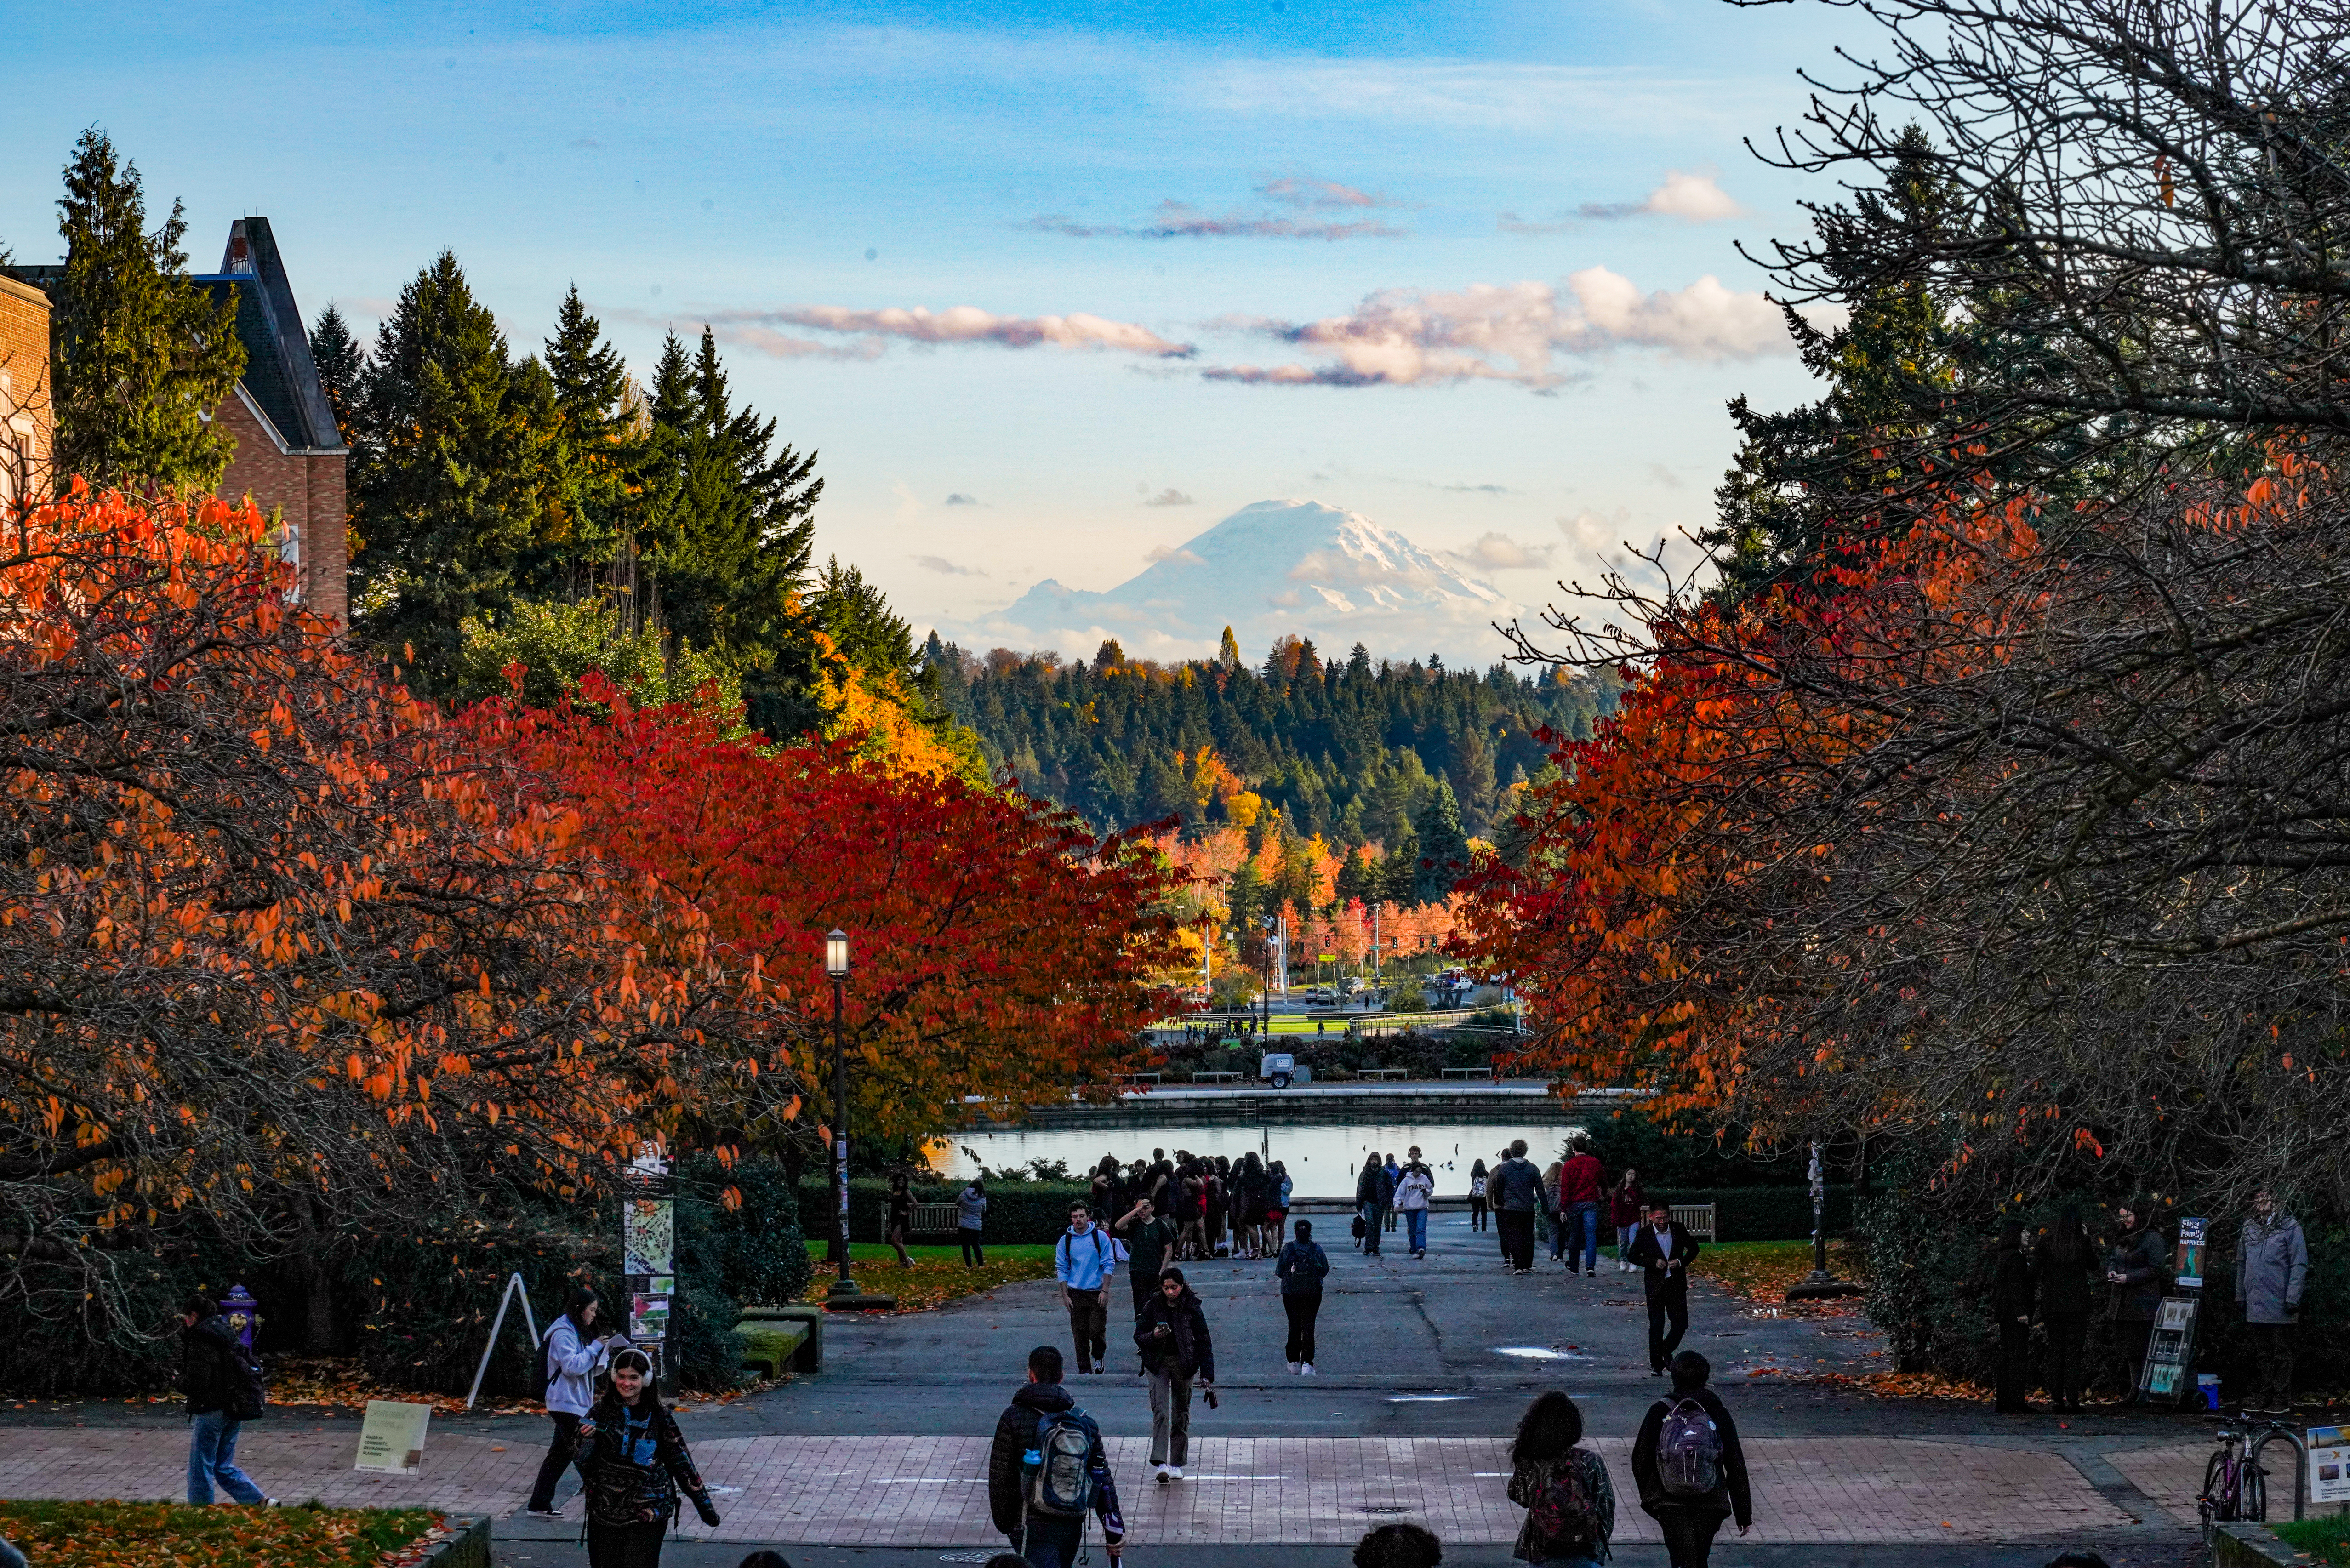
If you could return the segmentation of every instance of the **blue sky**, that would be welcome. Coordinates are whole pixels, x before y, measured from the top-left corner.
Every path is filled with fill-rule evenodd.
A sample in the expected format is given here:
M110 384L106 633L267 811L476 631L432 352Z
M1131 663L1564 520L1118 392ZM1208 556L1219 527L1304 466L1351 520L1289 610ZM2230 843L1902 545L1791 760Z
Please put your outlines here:
M1460 559L1520 603L1539 604L1557 576L1590 575L1597 551L1702 523L1733 442L1721 403L1739 390L1775 407L1807 389L1732 242L1796 232L1803 185L1743 150L1802 111L1799 63L1825 68L1842 14L1814 7L1742 10L1707 0L1448 7L1312 0L1173 5L536 5L529 16L464 4L46 7L10 23L17 66L1 118L0 243L28 262L54 256L57 171L80 129L102 123L145 173L151 203L186 201L197 262L209 265L234 215L270 216L307 312L335 300L367 330L409 275L451 247L521 350L535 347L572 280L640 371L667 327L718 324L737 389L823 459L819 548L859 562L920 628L970 626L1042 577L1106 589L1247 502L1295 494L1356 510Z

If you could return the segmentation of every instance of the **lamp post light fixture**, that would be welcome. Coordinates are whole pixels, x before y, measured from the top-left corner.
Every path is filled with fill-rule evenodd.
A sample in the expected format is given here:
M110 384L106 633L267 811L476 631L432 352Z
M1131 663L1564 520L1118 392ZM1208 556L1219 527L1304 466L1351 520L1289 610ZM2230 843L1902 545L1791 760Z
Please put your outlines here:
M852 1277L850 1265L848 1096L844 1033L845 987L850 973L849 941L847 932L834 928L825 938L825 973L832 982L835 1110L832 1142L836 1182L835 1245L838 1274L827 1292L827 1310L891 1310L896 1306L894 1297L865 1295Z
M1808 1179L1814 1210L1814 1266L1808 1276L1785 1289L1784 1299L1790 1302L1839 1298L1865 1293L1861 1285L1836 1278L1828 1267L1825 1220L1825 1179L1821 1146L1815 1141L1810 1147Z

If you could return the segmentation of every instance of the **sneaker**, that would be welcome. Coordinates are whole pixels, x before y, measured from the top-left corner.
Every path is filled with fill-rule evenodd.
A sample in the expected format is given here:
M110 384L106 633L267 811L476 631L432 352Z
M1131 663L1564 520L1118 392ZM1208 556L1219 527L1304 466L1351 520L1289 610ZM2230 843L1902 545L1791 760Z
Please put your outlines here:
M552 1508L545 1509L533 1508L526 1511L527 1517L545 1519L557 1519L561 1517L560 1511Z
M1286 1363L1287 1371L1294 1376L1299 1374L1303 1363L1294 1360Z
M1301 1375L1307 1376L1316 1376L1313 1363L1307 1362L1301 1365Z
M1162 1465L1156 1468L1155 1478L1158 1484L1163 1486L1170 1484L1173 1477L1169 1467Z
M1595 1268L1585 1271L1587 1278L1596 1279L1597 1271Z
M1169 1476L1175 1480L1180 1480L1183 1479L1184 1473L1181 1466L1174 1466L1170 1468Z

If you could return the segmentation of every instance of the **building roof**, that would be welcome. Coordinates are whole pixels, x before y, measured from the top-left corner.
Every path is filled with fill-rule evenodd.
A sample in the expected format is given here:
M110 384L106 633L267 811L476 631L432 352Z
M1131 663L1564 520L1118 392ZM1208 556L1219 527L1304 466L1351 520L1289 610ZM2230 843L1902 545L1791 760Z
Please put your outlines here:
M248 357L240 386L289 448L324 452L347 451L310 352L306 329L266 217L248 216L233 222L219 272L192 278L219 300L234 286L237 299L236 330ZM35 265L12 267L15 276L55 296L65 280L63 265Z

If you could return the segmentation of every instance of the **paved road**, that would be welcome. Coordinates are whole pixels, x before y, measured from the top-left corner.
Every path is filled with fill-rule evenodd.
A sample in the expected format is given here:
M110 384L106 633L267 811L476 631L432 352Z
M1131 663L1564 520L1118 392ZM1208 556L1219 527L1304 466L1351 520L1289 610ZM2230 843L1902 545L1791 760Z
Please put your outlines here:
M1436 1220L1429 1258L1357 1256L1336 1224L1317 1379L1290 1377L1281 1361L1283 1323L1267 1263L1219 1262L1191 1269L1216 1336L1223 1408L1194 1411L1192 1480L1168 1490L1149 1485L1147 1404L1128 1340L1113 1335L1110 1376L1074 1380L1077 1396L1110 1435L1140 1568L1338 1563L1352 1537L1384 1517L1425 1519L1448 1541L1447 1563L1503 1563L1519 1516L1500 1496L1506 1436L1533 1394L1557 1386L1578 1399L1593 1439L1628 1494L1627 1440L1661 1384L1648 1374L1638 1282L1605 1262L1597 1279L1506 1275L1491 1239L1451 1214ZM1700 1284L1690 1345L1707 1354L1749 1443L1757 1473L1758 1530L1716 1551L1725 1568L1866 1563L1892 1568L2039 1568L2063 1545L2095 1544L2114 1564L2177 1568L2185 1562L2204 1443L2198 1426L2154 1417L2003 1417L1951 1404L1883 1401L1785 1382L1785 1373L1882 1366L1879 1344L1862 1319L1764 1316ZM1069 1345L1051 1287L1032 1283L924 1314L831 1322L827 1372L750 1400L686 1411L685 1429L728 1517L720 1542L676 1541L667 1561L689 1568L734 1563L752 1542L782 1542L795 1566L896 1568L992 1546L976 1478L986 1438L1034 1344ZM505 1417L436 1421L421 1479L350 1472L354 1423L331 1418L256 1426L244 1449L248 1469L279 1496L421 1501L512 1513L534 1469L544 1422ZM119 1413L9 1412L53 1429L0 1463L0 1495L163 1495L179 1475L178 1428L161 1412ZM501 1520L500 1563L574 1568L585 1563L571 1521ZM1662 1563L1648 1522L1627 1499L1617 1561L1634 1568Z

